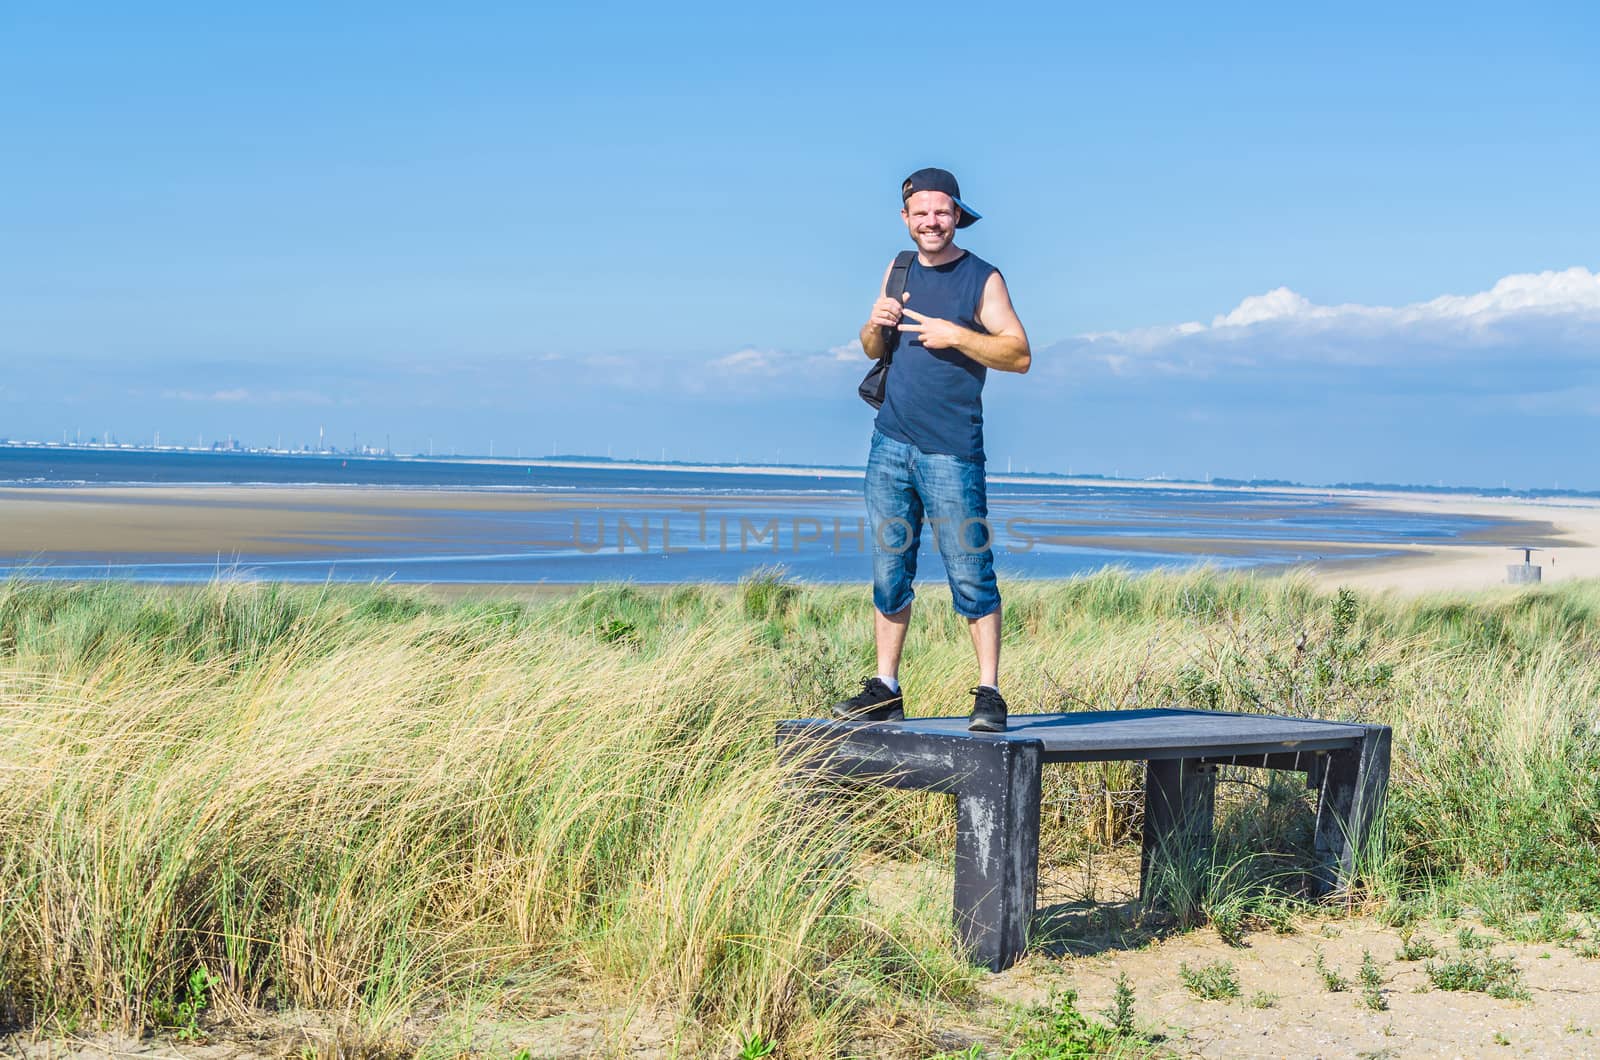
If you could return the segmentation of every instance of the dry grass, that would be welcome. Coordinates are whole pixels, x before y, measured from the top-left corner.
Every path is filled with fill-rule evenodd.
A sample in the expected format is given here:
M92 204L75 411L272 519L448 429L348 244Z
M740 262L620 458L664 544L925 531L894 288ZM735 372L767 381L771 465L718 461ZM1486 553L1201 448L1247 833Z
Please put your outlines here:
M468 1010L501 1019L587 1001L668 1020L679 1046L727 1045L755 1032L802 1056L832 1052L865 1034L918 1043L937 1009L970 996L975 973L958 960L938 909L892 910L868 901L854 867L861 853L900 861L949 857L949 807L936 797L874 796L826 813L798 795L771 747L774 722L824 705L870 668L870 606L860 590L785 587L765 580L738 589L691 587L652 595L612 586L553 601L432 603L394 590L217 585L200 592L17 582L0 587L0 1022L142 1026L171 1022L197 967L217 976L211 1011L311 1008L379 1034ZM1113 573L1077 582L1010 589L1006 686L1014 711L1172 703L1390 721L1397 729L1396 779L1385 848L1372 857L1373 894L1395 902L1441 901L1489 885L1509 908L1600 908L1600 637L1600 592L1590 586L1419 603L1326 598L1303 582L1197 575L1133 578ZM1128 841L1138 812L1115 794L1138 783L1136 766L1052 771L1045 851L1059 861ZM916 714L963 711L971 653L958 619L934 601L917 617L904 678Z

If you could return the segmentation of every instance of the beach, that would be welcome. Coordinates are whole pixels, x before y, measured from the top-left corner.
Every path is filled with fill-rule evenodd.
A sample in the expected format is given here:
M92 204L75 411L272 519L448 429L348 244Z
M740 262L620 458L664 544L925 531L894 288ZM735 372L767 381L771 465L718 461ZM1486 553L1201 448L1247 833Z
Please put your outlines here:
M1363 503L1382 509L1469 515L1514 521L1504 540L1492 544L1480 541L1446 546L1405 546L1405 555L1343 567L1336 566L1317 569L1318 581L1325 585L1413 594L1459 590L1480 590L1508 584L1506 567L1524 560L1514 546L1534 546L1533 562L1540 566L1543 584L1600 577L1600 502L1580 499L1504 500L1496 498L1440 497L1417 494L1383 494L1363 499ZM1518 539L1514 535L1518 528L1526 535Z
M202 563L219 570L242 561L259 564L260 576L308 579L304 562L361 564L421 552L439 563L387 569L376 576L407 583L462 582L448 590L456 594L477 585L500 596L527 582L541 595L590 580L687 581L698 576L661 576L666 558L686 541L736 540L775 513L791 539L726 556L715 580L733 580L743 563L795 562L810 522L849 535L855 500L835 489L824 496L742 491L689 498L669 490L544 492L509 489L444 489L343 486L134 485L0 488L0 551L19 566L53 564L104 565L103 577L118 564ZM1057 511L1023 539L1000 536L996 550L1022 554L1036 543L1118 563L1244 565L1262 572L1308 571L1321 585L1412 593L1505 585L1507 565L1521 560L1510 546L1532 545L1546 583L1600 575L1600 502L1576 499L1533 500L1354 491L1234 488L1208 491L1185 485L1168 489L1191 497L1192 527L1173 530L1156 510L1125 511L1112 531L1097 510ZM1389 531L1380 544L1299 537L1290 530L1268 540L1253 531L1253 522L1272 523L1284 498L1301 497L1359 517L1467 520L1459 533L1413 541ZM569 561L540 577L477 570L456 579L441 564L514 554L565 554ZM1146 502L1158 485L1098 483L1092 485L1114 507L1119 494ZM1228 521L1211 528L1208 496L1226 498ZM648 531L643 548L622 533L619 516ZM584 558L608 558L607 573L585 576ZM1010 511L1044 510L1038 501L1018 501ZM818 576L818 570L795 566L795 577ZM820 577L839 581L837 563Z

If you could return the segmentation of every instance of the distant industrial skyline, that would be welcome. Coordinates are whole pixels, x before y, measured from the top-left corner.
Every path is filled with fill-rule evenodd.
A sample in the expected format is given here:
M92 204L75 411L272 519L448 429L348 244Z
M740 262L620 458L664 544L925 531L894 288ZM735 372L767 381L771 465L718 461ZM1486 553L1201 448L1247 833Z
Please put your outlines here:
M0 436L0 449L39 450L79 450L103 452L259 455L325 457L353 457L382 460L490 461L513 465L587 464L624 466L678 466L686 469L726 467L783 469L800 473L812 468L834 472L864 470L861 464L784 463L781 459L685 459L668 456L665 448L658 459L636 452L631 456L554 452L548 454L449 452L407 452L363 446L353 448L270 445L250 445L236 438L194 445L129 441L11 439ZM1107 472L1069 468L1061 470L1015 466L1008 460L1004 467L991 467L991 475L1081 481L1271 487L1288 486L1315 489L1386 489L1528 495L1600 496L1600 490L1588 490L1555 482L1549 485L1523 482L1475 483L1358 481L1324 482L1277 478L1256 479L1208 475L1198 478L1164 476L1122 476L1117 468Z

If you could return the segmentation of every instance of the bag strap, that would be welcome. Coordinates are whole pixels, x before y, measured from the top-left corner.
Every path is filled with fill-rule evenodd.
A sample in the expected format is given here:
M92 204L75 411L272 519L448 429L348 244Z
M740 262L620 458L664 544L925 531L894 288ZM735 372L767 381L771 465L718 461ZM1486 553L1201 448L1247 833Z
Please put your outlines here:
M897 255L890 269L885 285L884 296L901 301L907 286L909 271L912 263L916 257L917 251L901 251ZM883 359L886 363L890 360L899 340L899 332L889 328L887 347Z

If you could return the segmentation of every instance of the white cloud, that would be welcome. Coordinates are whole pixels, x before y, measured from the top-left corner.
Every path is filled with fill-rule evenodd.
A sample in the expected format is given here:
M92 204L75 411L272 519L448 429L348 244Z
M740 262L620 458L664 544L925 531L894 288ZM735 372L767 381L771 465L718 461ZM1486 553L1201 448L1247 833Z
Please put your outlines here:
M782 355L776 351L745 348L711 361L711 366L731 372L764 375L774 375L780 372L782 364Z
M1510 275L1498 280L1490 290L1469 295L1444 295L1429 301L1394 307L1347 304L1323 307L1286 287L1246 298L1233 311L1214 317L1210 329L1237 328L1268 322L1326 323L1344 320L1381 321L1404 324L1461 322L1482 325L1525 314L1549 314L1600 315L1600 275L1580 266L1560 271ZM1193 334L1206 328L1191 322L1175 329L1182 334Z
M1348 365L1457 360L1493 361L1532 351L1542 360L1592 360L1600 332L1600 275L1580 266L1568 269L1506 276L1485 291L1396 306L1351 304L1321 305L1286 287L1247 297L1230 311L1217 314L1209 324L1197 322L1082 335L1057 345L1052 352L1096 362L1115 375L1158 372L1168 374L1209 375L1231 368L1286 361Z
M1574 267L1561 271L1510 275L1497 282L1489 291L1467 296L1443 296L1417 306L1406 307L1400 312L1422 317L1491 320L1524 313L1564 313L1586 315L1600 314L1600 275L1581 267Z
M1217 316L1212 323L1212 328L1239 327L1271 320L1323 317L1338 310L1313 305L1308 299L1286 287L1280 287L1263 295L1246 297L1231 313ZM1191 334L1204 329L1201 324L1180 325L1180 333Z
M199 391L184 389L161 391L162 399L188 402L277 404L332 405L334 400L326 394L311 390L275 390L257 393L241 386L207 391Z
M748 347L709 361L708 366L731 376L745 379L783 380L786 387L801 386L811 382L827 387L856 367L865 372L866 358L857 340L830 347L826 352L799 353L780 350Z
M848 363L855 364L865 359L865 353L858 337L842 344L831 347L828 352L838 361Z
M233 403L250 400L250 392L243 388L230 388L204 392L189 390L167 390L162 393L162 398L191 402L220 402Z

